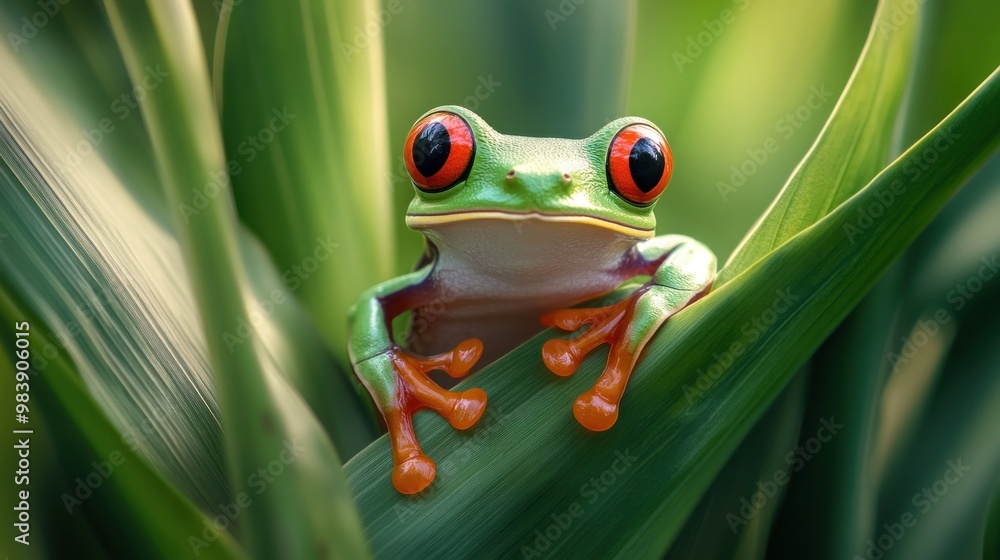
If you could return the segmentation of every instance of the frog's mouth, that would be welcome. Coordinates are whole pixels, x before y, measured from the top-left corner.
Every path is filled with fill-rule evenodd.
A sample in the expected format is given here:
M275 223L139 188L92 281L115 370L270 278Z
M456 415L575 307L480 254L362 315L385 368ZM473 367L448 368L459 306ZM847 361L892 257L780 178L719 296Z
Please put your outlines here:
M406 226L417 230L457 222L473 220L504 220L508 221L535 220L594 226L613 231L620 234L636 238L647 239L655 236L655 230L635 227L611 220L585 215L559 214L548 214L537 212L486 211L473 210L469 211L435 214L407 214L406 219Z

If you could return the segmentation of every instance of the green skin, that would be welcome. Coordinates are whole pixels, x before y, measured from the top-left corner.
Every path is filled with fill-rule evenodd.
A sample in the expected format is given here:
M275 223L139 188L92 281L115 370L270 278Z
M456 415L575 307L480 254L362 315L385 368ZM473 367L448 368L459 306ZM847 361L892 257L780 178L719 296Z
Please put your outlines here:
M398 406L401 391L405 392L393 363L393 355L442 353L473 335L486 344L481 366L542 330L538 315L580 304L637 277L650 278L635 296L627 316L628 326L612 344L609 367L615 355L626 361L630 373L643 347L668 318L709 289L715 274L716 258L707 248L692 239L677 235L653 236L656 221L652 205L636 206L610 190L606 170L609 145L618 131L638 122L657 129L647 120L631 117L614 120L586 139L576 140L516 137L497 133L475 114L461 107L445 106L426 113L453 112L469 123L477 144L473 162L465 180L439 193L418 190L407 211L407 225L425 235L429 249L417 270L374 286L362 294L352 310L349 347L352 365L384 416ZM392 339L391 318L406 311L414 312L405 350ZM394 434L393 443L395 452L427 460L418 449L400 449ZM412 430L409 411L404 411L403 430Z

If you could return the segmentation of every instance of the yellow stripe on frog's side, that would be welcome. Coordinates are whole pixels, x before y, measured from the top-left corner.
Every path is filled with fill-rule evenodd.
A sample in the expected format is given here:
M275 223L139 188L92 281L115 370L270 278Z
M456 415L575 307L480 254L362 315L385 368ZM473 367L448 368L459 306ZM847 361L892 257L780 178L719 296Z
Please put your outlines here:
M596 226L628 236L641 239L648 239L655 236L655 230L636 228L619 223L590 216L578 215L556 215L533 212L520 213L499 211L469 211L443 214L423 214L406 216L406 225L412 229L419 229L451 223L472 220L485 220L489 219L515 221L529 219L552 222L560 222Z

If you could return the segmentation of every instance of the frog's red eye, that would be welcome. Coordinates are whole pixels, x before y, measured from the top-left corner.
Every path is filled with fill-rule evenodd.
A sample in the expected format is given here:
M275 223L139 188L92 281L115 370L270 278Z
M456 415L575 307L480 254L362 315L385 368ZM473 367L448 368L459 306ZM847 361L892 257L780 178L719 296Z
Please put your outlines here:
M618 132L611 142L607 157L607 175L610 188L627 201L637 206L645 206L653 203L666 187L672 173L673 162L669 146L663 136L655 129L647 125L636 124L627 126Z
M475 141L471 128L463 118L453 113L439 112L427 116L415 124L408 134L404 149L405 165L412 180L421 189L427 191L440 191L453 186L466 177L473 161L475 150Z

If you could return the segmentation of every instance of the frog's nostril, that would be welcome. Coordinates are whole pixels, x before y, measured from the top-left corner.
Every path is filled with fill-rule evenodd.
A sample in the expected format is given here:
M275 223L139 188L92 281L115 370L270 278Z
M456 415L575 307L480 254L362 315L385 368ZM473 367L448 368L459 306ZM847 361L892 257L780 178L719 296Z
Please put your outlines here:
M570 173L568 172L563 172L562 175L562 179L565 183L569 183L572 182L572 177Z
M516 177L516 173L514 169L511 169L505 176L507 180L511 180L515 178Z

